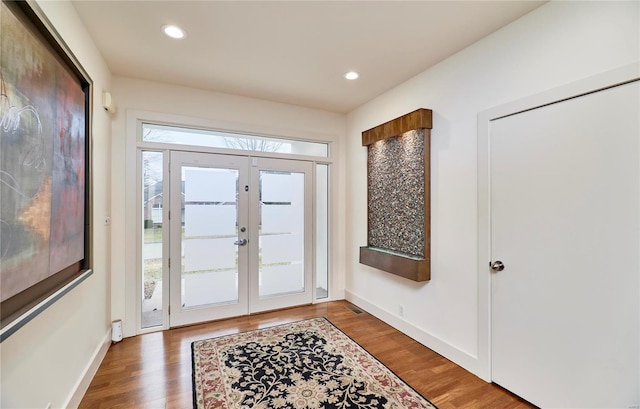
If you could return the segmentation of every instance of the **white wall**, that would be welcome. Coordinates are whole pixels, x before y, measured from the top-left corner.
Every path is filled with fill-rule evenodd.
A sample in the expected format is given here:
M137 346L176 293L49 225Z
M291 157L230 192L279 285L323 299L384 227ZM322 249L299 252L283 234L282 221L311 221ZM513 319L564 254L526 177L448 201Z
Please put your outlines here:
M337 152L334 170L339 176L344 160L344 150L341 146L345 133L346 119L344 115L289 105L153 82L114 76L113 81L113 97L118 109L113 125L112 154L114 158L112 202L112 245L113 255L112 304L111 311L113 319L123 319L123 329L125 337L135 335L137 330L136 295L136 217L137 213L135 184L136 178L135 162L136 142L135 126L130 125L138 118L160 118L176 124L209 127L299 138L325 140L333 143L332 148ZM336 256L333 267L336 274L331 285L333 296L339 298L344 297L344 233L337 228L332 247ZM334 203L344 203L344 178L337 177L333 198ZM344 226L344 208L336 206L334 217L335 226Z
M457 363L487 379L488 370L487 351L479 351L479 333L487 333L488 328L479 328L479 322L489 322L485 312L478 309L477 115L486 109L631 63L639 59L639 33L640 15L638 2L550 2L437 65L360 107L348 115L347 128L346 243L347 297ZM434 114L431 148L432 281L425 283L415 283L358 263L359 247L366 245L366 149L360 145L362 131L414 110L420 107L432 109ZM399 316L399 305L404 306L404 317Z
M0 347L0 391L2 408L45 408L50 401L53 408L70 407L77 405L87 385L81 384L87 371L90 380L92 367L96 357L100 360L110 340L109 290L110 236L109 227L103 225L104 216L109 213L110 197L110 146L111 120L100 106L102 90L110 88L111 75L101 56L97 51L71 3L41 1L39 5L90 76L94 82L93 97L95 104L93 114L93 263L94 274L2 343Z

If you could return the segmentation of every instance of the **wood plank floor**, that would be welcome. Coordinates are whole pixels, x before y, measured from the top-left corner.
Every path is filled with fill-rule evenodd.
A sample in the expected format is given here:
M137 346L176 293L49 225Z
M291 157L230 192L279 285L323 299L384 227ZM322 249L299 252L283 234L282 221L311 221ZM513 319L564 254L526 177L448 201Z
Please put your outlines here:
M186 409L192 407L191 343L196 340L209 338L316 317L324 316L402 378L406 382L441 409L456 408L495 408L506 409L535 408L533 406L498 386L487 383L367 313L356 314L347 307L352 305L345 301L338 301L306 306L202 324L128 338L111 346L79 407L88 409L111 408L145 409L166 408Z

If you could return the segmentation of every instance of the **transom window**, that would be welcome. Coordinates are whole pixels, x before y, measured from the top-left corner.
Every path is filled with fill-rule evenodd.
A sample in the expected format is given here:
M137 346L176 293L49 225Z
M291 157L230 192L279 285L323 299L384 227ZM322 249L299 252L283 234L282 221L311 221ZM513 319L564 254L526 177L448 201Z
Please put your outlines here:
M237 133L181 127L143 123L142 141L196 146L205 147L253 151L312 156L321 157L328 157L329 151L327 143L304 141Z

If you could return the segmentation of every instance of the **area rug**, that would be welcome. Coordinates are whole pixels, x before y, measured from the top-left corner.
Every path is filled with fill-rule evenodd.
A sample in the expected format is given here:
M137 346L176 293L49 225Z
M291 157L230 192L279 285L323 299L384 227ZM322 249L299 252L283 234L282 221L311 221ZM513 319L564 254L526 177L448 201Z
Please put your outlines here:
M314 319L211 339L193 342L192 346L194 406L199 409L219 408L224 409L256 409L279 408L286 409L355 408L372 409L436 408L431 403L415 391L375 358L324 318Z

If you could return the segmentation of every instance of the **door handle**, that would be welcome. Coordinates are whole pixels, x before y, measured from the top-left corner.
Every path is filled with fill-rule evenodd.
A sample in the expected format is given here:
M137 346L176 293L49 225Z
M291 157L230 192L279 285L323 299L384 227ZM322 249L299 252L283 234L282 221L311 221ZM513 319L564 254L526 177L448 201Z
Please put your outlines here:
M497 260L497 261L494 262L490 264L491 269L495 272L503 271L505 267L502 261Z
M241 239L240 239L234 242L234 245L243 246L247 244L248 242L249 241L245 238Z

